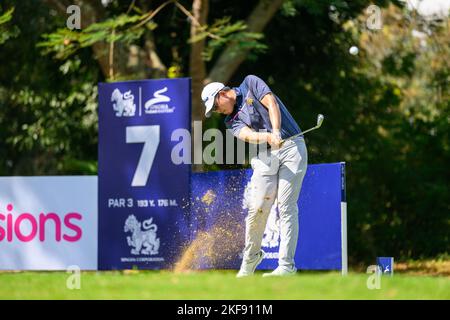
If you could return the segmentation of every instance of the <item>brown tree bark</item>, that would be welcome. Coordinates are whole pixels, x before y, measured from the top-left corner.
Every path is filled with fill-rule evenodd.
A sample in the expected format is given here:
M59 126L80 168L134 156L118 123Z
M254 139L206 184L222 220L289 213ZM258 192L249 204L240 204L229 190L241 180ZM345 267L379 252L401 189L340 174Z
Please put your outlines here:
M144 49L139 51L141 56L142 56L142 60L148 68L148 72L146 74L143 78L163 78L167 76L167 68L162 61L157 53L156 47L155 45L153 31L147 30L144 35L145 39ZM139 2L144 12L148 12L151 1L143 0Z
M190 70L192 90L192 125L194 121L201 121L204 117L204 108L201 99L201 93L203 86L203 81L206 77L206 68L204 60L202 59L202 55L205 45L205 39L200 40L191 44L190 61ZM191 37L194 37L198 33L199 25L205 25L207 21L209 2L208 0L194 0L192 7L192 14L196 21L191 21ZM195 154L202 154L202 143L196 142L194 138L194 134L192 134L192 160ZM193 165L192 167L193 171L202 171L203 167L202 165ZM194 133L194 126L190 132Z
M202 58L202 53L205 47L205 39L200 40L191 44L190 63L190 73L192 80L192 101L193 107L192 120L203 120L203 109L200 95L203 87L203 81L206 77L206 70L205 63ZM208 0L193 0L192 13L195 19L202 25L206 24L208 13ZM198 32L199 28L197 24L191 21L191 37L194 37Z
M237 54L232 54L234 44L230 43L220 56L205 80L205 83L216 81L225 83L229 81L229 80L241 64L245 59L249 51L245 50ZM248 27L247 31L252 32L261 32L279 9L285 0L261 0L248 17L246 23Z

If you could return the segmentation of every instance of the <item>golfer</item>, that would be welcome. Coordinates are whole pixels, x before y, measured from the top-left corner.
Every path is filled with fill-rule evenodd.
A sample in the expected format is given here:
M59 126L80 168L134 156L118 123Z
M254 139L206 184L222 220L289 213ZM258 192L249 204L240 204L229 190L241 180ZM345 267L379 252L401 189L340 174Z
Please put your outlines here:
M252 143L267 143L271 146L264 154L260 153L251 159L253 174L247 191L248 196L248 215L246 219L245 244L242 265L236 277L243 277L252 275L258 265L264 259L264 252L260 249L268 217L273 204L277 199L280 221L280 241L278 267L273 271L262 276L281 276L294 275L297 271L294 260L298 238L298 208L297 203L302 183L307 167L307 149L302 136L287 141L281 144L281 140L292 136L301 132L299 127L280 99L274 94L263 80L254 75L248 75L238 87L230 88L219 82L214 82L205 86L202 92L201 97L206 108L204 116L209 117L214 111L226 115L225 122L226 126L237 138Z

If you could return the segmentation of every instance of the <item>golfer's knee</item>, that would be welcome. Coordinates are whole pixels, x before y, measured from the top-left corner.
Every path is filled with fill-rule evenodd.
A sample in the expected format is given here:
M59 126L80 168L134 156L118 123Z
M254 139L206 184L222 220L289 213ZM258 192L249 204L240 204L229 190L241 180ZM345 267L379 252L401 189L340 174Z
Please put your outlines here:
M297 203L291 202L293 203L278 203L278 207L280 218L285 217L294 217L294 218L298 217L298 207Z

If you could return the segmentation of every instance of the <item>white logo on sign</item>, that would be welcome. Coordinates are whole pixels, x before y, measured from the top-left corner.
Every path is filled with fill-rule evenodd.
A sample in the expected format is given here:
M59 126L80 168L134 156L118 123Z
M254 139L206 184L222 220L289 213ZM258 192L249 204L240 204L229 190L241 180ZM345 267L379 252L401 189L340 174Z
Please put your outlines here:
M119 117L130 117L135 115L136 107L134 103L134 95L131 94L131 90L126 92L122 94L119 89L115 89L112 94L111 97L111 102L114 102L113 107L114 111L116 111L116 116Z
M155 97L151 99L146 102L144 107L145 109L145 113L150 114L167 113L171 113L174 111L175 107L171 108L169 106L166 102L170 102L171 101L170 97L167 96L162 94L168 91L168 90L167 86L162 89L158 90L154 92L153 97Z
M279 246L280 228L280 220L278 215L277 206L277 201L275 201L271 209L267 222L262 241L262 247L274 248ZM247 210L250 206L252 201L252 187L250 181L246 187L244 192L244 196L242 208Z
M279 246L280 228L280 221L277 210L277 203L275 202L271 209L267 222L266 227L262 241L262 247L274 248Z
M152 223L153 218L148 219L143 222L143 226L144 232L141 228L141 224L134 215L129 215L125 223L124 232L130 232L133 234L131 236L127 236L127 242L130 247L132 247L131 254L136 255L142 254L147 255L154 255L158 254L160 243L160 239L158 238L156 233L158 228L156 224Z

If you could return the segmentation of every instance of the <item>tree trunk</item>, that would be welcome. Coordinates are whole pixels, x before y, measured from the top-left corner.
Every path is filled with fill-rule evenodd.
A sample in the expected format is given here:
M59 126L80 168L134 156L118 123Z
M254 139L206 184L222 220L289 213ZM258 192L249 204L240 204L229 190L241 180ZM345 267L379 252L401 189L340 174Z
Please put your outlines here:
M205 41L203 38L202 40L192 43L190 57L190 73L192 80L192 101L193 105L192 120L202 120L204 112L200 95L203 87L203 81L206 77L206 69L205 64L202 58L202 53L205 46ZM192 10L193 15L198 22L202 25L206 24L208 12L208 0L194 0ZM191 37L195 36L198 31L198 26L192 22L191 25Z
M205 64L202 58L202 53L205 46L205 39L200 40L191 44L190 63L190 70L192 90L192 132L192 158L194 159L194 154L201 154L203 149L201 143L194 141L194 130L193 121L201 121L204 117L204 108L201 99L201 93L203 86L203 81L206 77L206 69ZM207 21L208 11L208 0L193 0L192 13L197 22L201 25L205 25ZM196 22L191 21L191 37L193 37L197 34L199 26ZM193 165L192 167L193 171L202 171L203 167L202 165Z
M148 74L144 77L159 78L165 78L167 75L167 67L164 65L156 51L153 34L151 31L147 31L145 37L145 49L144 51L145 57L143 57L142 61L146 61L146 63L148 70Z
M248 52L246 49L237 54L231 54L234 45L232 42L223 52L208 75L207 79L205 79L205 83L216 81L225 83L229 81L229 80L236 71L240 65L245 59ZM273 17L285 0L261 0L252 12L247 19L246 23L248 27L247 32L261 32Z
M155 44L154 40L153 31L147 30L144 35L145 39L144 49L139 52L144 55L142 61L144 61L147 67L147 72L144 78L163 78L167 76L167 67L163 63L157 53ZM146 0L142 0L144 1L140 1L141 6L145 12L148 12L150 3Z

